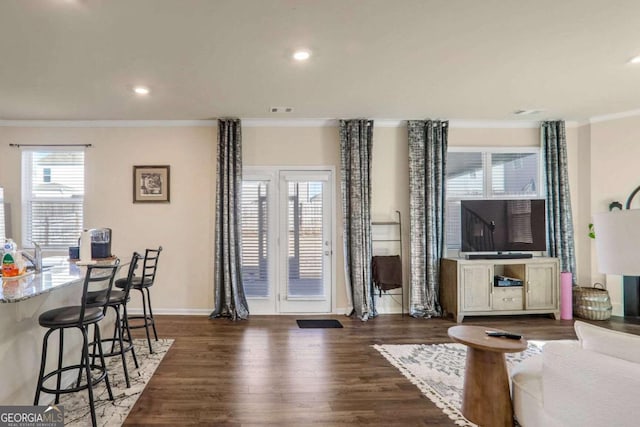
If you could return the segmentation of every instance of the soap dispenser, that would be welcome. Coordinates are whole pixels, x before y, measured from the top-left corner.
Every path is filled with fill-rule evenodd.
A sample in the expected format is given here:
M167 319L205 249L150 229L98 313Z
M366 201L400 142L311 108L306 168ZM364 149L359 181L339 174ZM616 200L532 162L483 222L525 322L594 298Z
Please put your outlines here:
M4 251L2 258L2 265L1 265L3 277L14 277L20 275L20 271L19 266L17 261L18 255L17 250L17 246L12 239L7 239L3 247Z

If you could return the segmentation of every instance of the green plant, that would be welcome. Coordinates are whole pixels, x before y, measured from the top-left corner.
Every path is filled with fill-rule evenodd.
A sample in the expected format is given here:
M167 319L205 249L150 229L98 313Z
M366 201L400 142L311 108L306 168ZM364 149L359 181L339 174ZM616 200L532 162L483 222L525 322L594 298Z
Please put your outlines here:
M588 236L593 239L595 239L595 231L593 223L590 223L589 226L589 231Z

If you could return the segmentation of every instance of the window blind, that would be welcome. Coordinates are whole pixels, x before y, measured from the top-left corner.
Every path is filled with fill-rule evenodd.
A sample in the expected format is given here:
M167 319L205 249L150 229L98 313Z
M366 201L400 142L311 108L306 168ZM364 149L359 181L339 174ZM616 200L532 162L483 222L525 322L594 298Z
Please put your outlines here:
M3 188L0 187L0 244L4 244L6 237L5 221L4 204L4 197Z
M324 295L323 274L323 182L303 181L289 181L288 189L288 297L320 297Z
M268 181L257 181L243 180L242 189L242 274L246 297L260 298L269 296L268 275L269 256L268 249L268 217L269 213L267 204L269 187Z
M79 236L83 228L84 176L84 151L63 151L52 150L48 151L23 151L22 156L23 231L23 247L32 247L34 242L39 243L43 248L58 249L77 245Z
M539 169L537 153L491 153L491 198L532 197L537 197Z

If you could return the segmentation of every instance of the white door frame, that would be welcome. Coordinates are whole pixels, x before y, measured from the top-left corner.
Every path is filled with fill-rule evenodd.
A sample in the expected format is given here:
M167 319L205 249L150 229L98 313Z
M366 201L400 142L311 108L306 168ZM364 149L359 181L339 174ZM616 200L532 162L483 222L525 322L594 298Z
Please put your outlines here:
M329 249L330 253L329 257L330 269L329 277L330 283L330 312L336 312L336 227L337 211L336 194L340 194L336 190L335 166L243 166L243 179L268 180L270 184L268 197L269 205L274 211L282 209L279 201L275 199L279 191L273 191L279 186L280 172L305 172L312 174L316 171L324 171L329 172L329 178L326 185L329 192L328 199L330 206L330 230ZM280 267L277 263L280 256L277 241L280 231L278 220L281 216L279 212L274 212L270 210L268 223L269 229L268 247L269 253L269 278L270 294L269 298L247 298L251 314L281 314L285 315L296 314L292 312L281 312L280 302L277 298L277 294L281 292L279 284L284 280Z

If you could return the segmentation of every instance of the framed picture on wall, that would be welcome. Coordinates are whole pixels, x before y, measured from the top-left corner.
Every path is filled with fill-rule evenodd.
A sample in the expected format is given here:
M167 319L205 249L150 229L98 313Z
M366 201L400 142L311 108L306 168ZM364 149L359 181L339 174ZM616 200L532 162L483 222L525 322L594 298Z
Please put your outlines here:
M133 167L133 203L170 203L170 165L141 165Z

